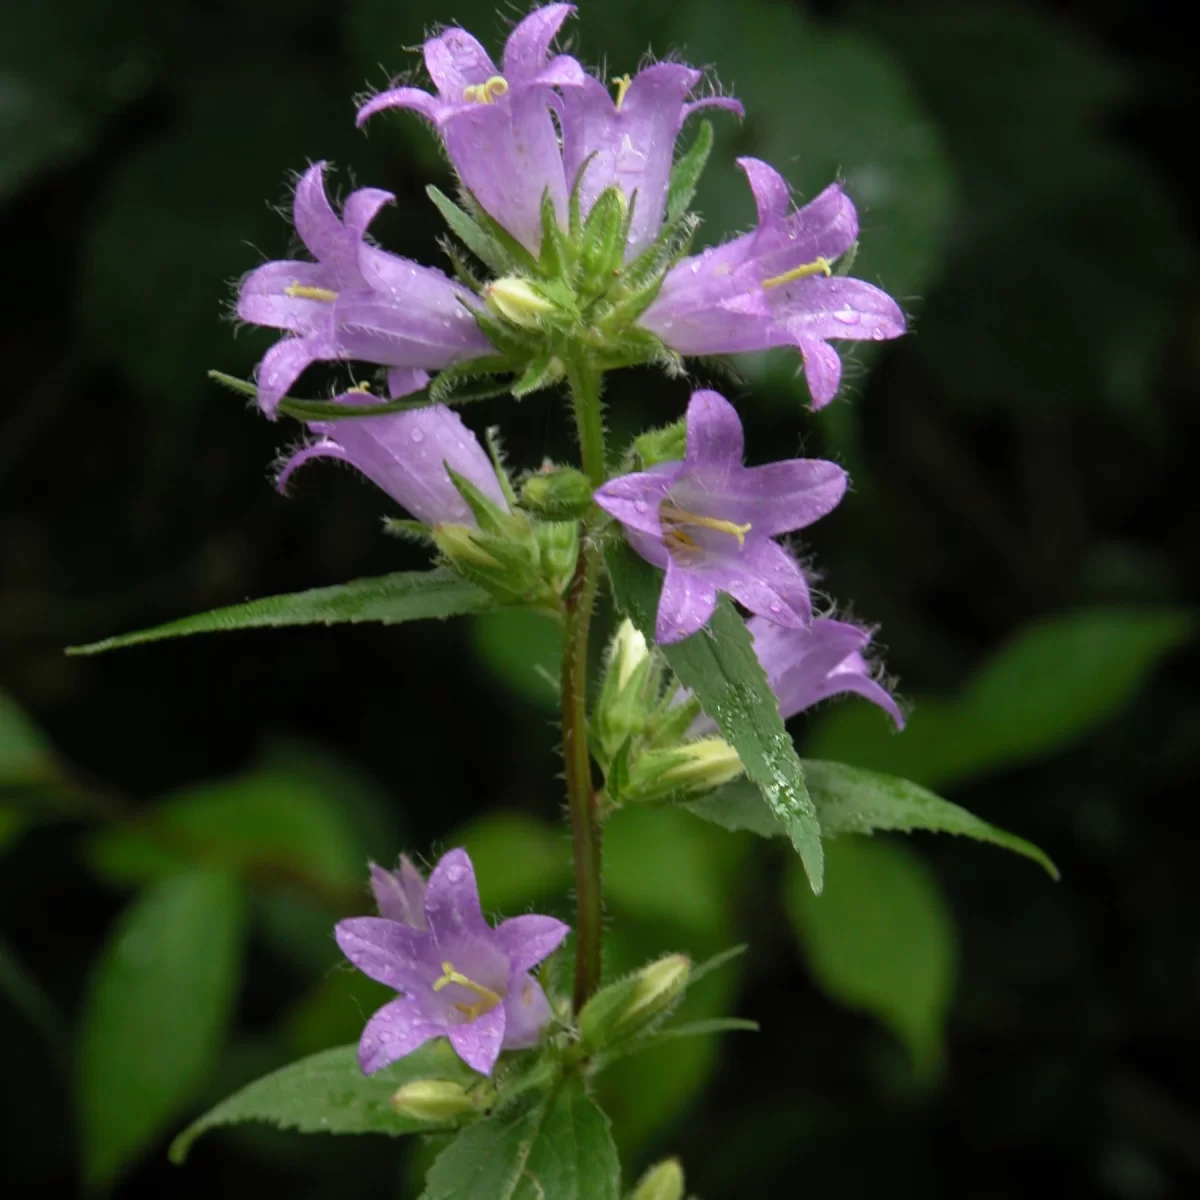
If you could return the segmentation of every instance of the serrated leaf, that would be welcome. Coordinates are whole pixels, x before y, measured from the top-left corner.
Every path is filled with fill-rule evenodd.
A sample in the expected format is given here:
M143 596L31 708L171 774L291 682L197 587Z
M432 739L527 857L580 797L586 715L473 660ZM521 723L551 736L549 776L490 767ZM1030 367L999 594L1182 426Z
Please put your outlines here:
M1158 661L1196 636L1196 616L1188 610L1116 607L1096 609L1045 619L1021 630L977 671L954 700L918 700L903 736L893 737L865 706L845 705L827 714L816 725L805 747L816 756L843 760L934 786L946 786L998 769L1012 767L1058 750L1099 727L1132 700Z
M787 885L788 909L817 982L835 1000L873 1015L890 1027L907 1045L918 1073L928 1077L941 1063L944 1024L958 970L955 926L937 881L917 857L900 844L855 840L837 842L828 847L827 887L822 897L813 897L801 873L793 870Z
M683 217L692 201L699 181L707 163L713 144L714 137L712 123L706 120L701 122L695 138L687 150L673 166L670 177L664 225L670 226Z
M156 1138L188 1102L213 1065L230 1016L237 985L244 919L242 891L230 877L214 872L196 871L172 877L150 888L121 915L94 968L83 1007L78 1076L85 1178L92 1187L108 1185Z
M586 1093L582 1078L570 1077L548 1097L527 1101L464 1130L438 1157L428 1175L421 1200L591 1200L618 1200L621 1173L608 1119Z
M190 864L203 863L241 874L257 871L284 886L307 883L336 895L339 889L357 889L363 877L365 855L334 794L290 771L261 769L231 779L192 786L140 816L139 827L107 830L93 839L88 850L91 863L107 880L126 885L148 882L176 872Z
M119 635L86 645L67 648L67 653L85 655L170 638L251 628L269 628L301 625L376 622L387 624L484 612L497 607L497 601L488 593L442 568L421 572L405 572L302 592L265 598L192 616L134 633Z
M868 834L878 831L912 832L917 830L963 836L1016 852L1039 864L1056 880L1059 872L1047 855L1037 846L995 826L910 781L835 762L802 759L806 781L817 811L823 833L830 838L843 834ZM694 814L730 830L743 830L766 837L779 836L783 833L755 787L746 780L737 780L705 796L681 806Z
M169 1149L172 1162L182 1163L197 1138L213 1128L257 1121L304 1133L356 1134L377 1133L392 1136L430 1130L430 1124L400 1117L390 1106L391 1097L400 1085L421 1078L447 1079L468 1085L482 1078L460 1061L445 1039L432 1040L409 1055L370 1076L364 1076L358 1064L357 1045L336 1047L294 1062L251 1083L210 1110L177 1136Z
M782 825L801 858L814 891L820 893L822 881L821 832L813 802L806 790L802 766L780 717L778 702L754 653L747 627L728 598L722 595L707 628L681 642L659 647L682 685L696 695L725 738L739 753L749 778L757 785L773 814ZM621 544L609 549L607 560L617 605L650 641L653 637L660 583L660 575Z

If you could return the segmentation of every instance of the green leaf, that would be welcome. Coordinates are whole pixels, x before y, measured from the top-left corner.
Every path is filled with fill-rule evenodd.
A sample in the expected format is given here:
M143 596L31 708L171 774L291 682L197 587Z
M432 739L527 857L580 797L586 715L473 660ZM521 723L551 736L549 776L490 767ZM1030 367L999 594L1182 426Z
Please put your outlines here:
M952 919L937 881L914 854L897 844L856 839L830 844L827 850L827 887L822 897L814 897L800 872L793 869L787 884L788 909L817 982L834 1000L874 1016L890 1027L907 1046L919 1075L929 1076L941 1063L945 1017L952 997L957 967L956 935Z
M571 1076L551 1095L516 1105L464 1130L438 1157L428 1175L421 1200L593 1200L618 1200L621 1173L608 1119L587 1094L582 1079Z
M8 694L0 689L0 790L10 787L28 787L54 782L58 775L53 750L49 741Z
M767 804L788 835L803 862L814 891L820 893L822 882L821 832L814 805L806 790L803 770L779 713L778 702L753 651L751 638L731 601L723 595L707 627L689 638L660 648L682 685L696 695L725 738L739 753L749 778L758 786ZM623 546L613 546L608 553L608 565L617 604L649 640L653 639L660 582L658 573Z
M866 705L843 705L820 720L805 745L814 756L837 759L940 787L1021 764L1053 752L1099 728L1133 700L1158 661L1196 636L1195 614L1181 609L1115 607L1090 609L1044 620L1023 629L977 672L954 701L918 700L904 734L895 737Z
M528 363L523 373L512 385L511 390L513 396L519 399L540 390L555 386L563 379L564 369L561 360L552 355L546 355L537 358Z
M506 274L512 267L508 257L500 243L484 230L471 216L436 187L431 185L426 188L427 194L436 206L452 232L467 248L477 258L496 275Z
M200 784L171 797L142 817L141 828L109 829L91 841L89 859L102 876L119 884L138 884L158 879L199 862L281 885L329 892L331 899L361 887L365 871L363 851L335 794L293 772L261 770L223 781Z
M357 1059L357 1044L337 1047L294 1062L251 1083L210 1110L177 1136L169 1149L172 1162L182 1163L196 1139L213 1128L249 1122L260 1122L304 1133L356 1134L375 1133L393 1136L430 1130L429 1124L400 1117L390 1106L390 1099L399 1086L417 1079L433 1077L469 1084L482 1078L463 1064L445 1039L435 1039L409 1055L370 1076L363 1075Z
M1058 869L1043 851L1026 840L998 828L912 782L844 764L821 760L803 759L805 776L824 834L831 838L843 834L868 834L878 831L912 832L918 830L964 836L1011 850L1041 865L1056 880ZM743 830L768 837L783 833L757 791L747 780L738 780L702 798L681 805L694 814L730 830Z
M220 873L198 871L170 878L150 888L122 914L94 968L83 1009L78 1076L85 1178L91 1186L106 1186L150 1144L187 1104L214 1064L232 1009L238 977L243 927L243 898L237 883Z
M471 622L471 642L478 656L514 693L540 708L557 712L558 704L557 684L562 654L562 624L544 614L527 610L512 609L481 615Z
M91 644L67 648L69 654L91 654L169 638L242 629L301 625L376 622L388 624L482 612L497 607L492 595L458 577L448 570L440 568L423 572L404 572L291 594L265 598L185 618L134 633L115 636Z
M688 149L675 164L671 172L664 225L671 226L686 213L691 203L712 149L714 137L712 123L706 120L701 122L697 135Z

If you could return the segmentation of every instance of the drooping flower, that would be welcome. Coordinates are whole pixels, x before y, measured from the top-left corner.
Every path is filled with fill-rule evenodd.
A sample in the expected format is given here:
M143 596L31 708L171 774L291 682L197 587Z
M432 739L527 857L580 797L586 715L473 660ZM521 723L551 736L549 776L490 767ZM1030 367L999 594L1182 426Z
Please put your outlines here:
M242 320L288 332L264 356L258 370L259 404L268 416L273 415L282 397L311 362L355 359L389 368L389 393L395 397L422 388L428 380L426 372L492 352L467 306L476 300L471 293L441 272L382 251L365 240L366 228L380 209L395 197L378 189L359 189L348 196L340 219L331 207L324 189L322 162L307 169L296 189L293 211L297 235L317 261L281 260L265 263L242 280L236 311Z
M376 113L389 108L411 108L435 124L458 176L485 211L528 249L536 253L541 243L541 207L543 194L548 188L561 224L566 225L568 185L551 108L557 102L553 87L568 89L581 84L586 75L578 62L568 55L551 56L550 47L565 19L575 10L571 4L549 4L530 13L512 30L505 47L501 72L478 41L462 28L450 28L423 44L425 63L438 94L407 86L381 92L358 110L359 125Z
M573 187L580 171L584 172L578 183L581 209L585 216L601 193L610 186L618 186L634 207L625 257L632 259L658 237L664 216L676 140L687 118L706 107L715 106L743 115L743 106L733 98L714 96L687 102L687 98L702 78L701 72L680 63L662 63L650 66L633 77L618 78L616 99L599 80L586 75L578 87L564 90L561 101L564 162L568 184Z
M677 263L666 276L658 294L638 322L681 355L709 355L761 350L790 344L799 348L814 409L832 400L841 378L841 360L830 339L883 340L897 337L906 329L903 314L891 296L864 281L832 275L832 265L854 244L859 229L854 204L837 185L831 185L800 210L792 212L789 186L780 174L763 161L745 157L737 160L748 178L758 209L758 229Z
M679 641L700 629L713 613L719 592L727 592L748 609L779 625L802 628L812 622L811 601L805 576L792 556L774 540L778 535L803 528L833 509L846 491L846 473L836 464L822 460L792 459L753 468L743 467L743 430L734 408L717 392L704 390L693 393L687 412L685 460L660 464L646 472L617 477L596 491L596 502L624 525L631 544L641 556L667 570L656 620L656 641L663 643Z
M401 854L397 870L389 871L374 863L370 864L371 887L381 917L421 930L428 929L423 909L427 882L408 856Z
M359 1065L367 1075L408 1054L433 1037L446 1036L462 1060L482 1074L490 1074L501 1050L535 1046L552 1015L548 1000L529 970L555 950L569 931L565 924L549 916L529 915L508 919L492 929L482 916L473 866L465 850L455 849L441 858L429 877L423 900L424 929L385 917L352 918L338 923L334 934L343 953L363 973L403 994L376 1012L365 1026L359 1045Z
M447 464L504 511L509 507L492 461L476 437L453 410L439 404L403 412L329 422L310 422L310 426L320 439L294 453L277 477L281 492L296 469L315 458L334 458L352 464L416 518L430 526L448 523L475 526L476 518L447 473ZM337 395L336 402L360 405L373 397L357 390Z
M779 701L781 715L787 719L832 696L849 693L858 694L884 710L901 730L904 725L904 717L896 702L864 655L872 636L870 630L849 622L825 618L815 619L809 628L786 628L756 616L747 621L755 652ZM718 727L707 715L700 715L688 731L693 737L714 733Z

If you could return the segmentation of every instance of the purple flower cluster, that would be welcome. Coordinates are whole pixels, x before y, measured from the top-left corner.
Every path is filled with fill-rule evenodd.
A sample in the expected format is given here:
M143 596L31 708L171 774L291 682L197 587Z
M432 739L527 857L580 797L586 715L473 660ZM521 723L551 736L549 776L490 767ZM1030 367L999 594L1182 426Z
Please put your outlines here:
M366 975L402 994L373 1014L360 1039L359 1058L363 1072L370 1074L408 1054L432 1038L446 1036L457 1053L471 1068L490 1076L501 1050L536 1046L552 1016L548 1000L529 970L559 947L570 927L551 917L532 914L505 920L492 929L482 915L473 866L465 850L455 849L443 856L426 881L406 857L394 873L372 865L371 882L381 916L345 919L336 926L335 937L345 956Z
M743 112L737 100L714 95L692 98L702 74L678 63L661 63L615 81L615 96L570 56L552 54L551 45L573 6L553 3L531 13L511 31L499 68L476 39L460 28L450 28L424 43L425 64L437 93L404 86L378 94L359 110L359 123L387 108L409 108L431 121L465 187L482 210L535 256L542 241L542 198L548 195L560 227L567 229L569 196L576 188L584 218L602 192L616 186L632 207L625 257L632 260L662 233L675 141L688 117L708 106ZM367 240L367 227L391 194L367 187L349 195L339 218L324 193L321 163L307 170L295 192L294 221L300 239L315 261L268 262L243 281L237 311L242 320L286 332L258 367L259 401L267 416L310 363L355 360L387 369L388 392L393 398L424 387L430 372L496 352L473 318L481 303L475 293L439 271L387 253ZM794 213L786 181L762 161L742 160L759 208L757 230L674 264L636 324L680 355L723 354L791 344L800 350L815 407L828 403L839 385L840 361L830 339L884 339L900 335L905 321L895 302L869 283L833 276L831 264L851 247L858 233L854 206L836 184Z

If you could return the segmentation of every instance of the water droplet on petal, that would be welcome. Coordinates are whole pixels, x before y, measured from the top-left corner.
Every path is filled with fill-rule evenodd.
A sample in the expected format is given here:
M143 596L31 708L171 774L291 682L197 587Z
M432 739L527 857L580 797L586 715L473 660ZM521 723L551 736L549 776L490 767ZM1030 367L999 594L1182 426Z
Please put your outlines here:
M883 328L877 326L872 332L872 339L878 341L885 340L886 334Z
M418 444L424 440L424 432L419 428L413 428L410 433L411 440Z
M860 319L860 315L852 310L847 309L837 311L832 314L834 319L845 325L851 326L859 323Z
M634 502L634 509L639 513L644 513L648 511L648 503L643 499L638 498Z

